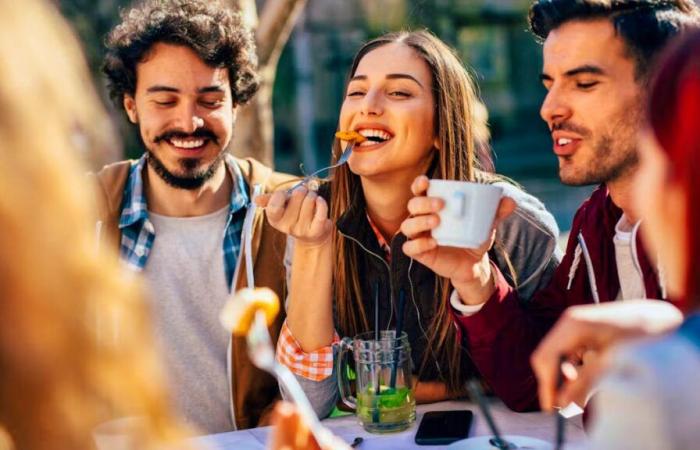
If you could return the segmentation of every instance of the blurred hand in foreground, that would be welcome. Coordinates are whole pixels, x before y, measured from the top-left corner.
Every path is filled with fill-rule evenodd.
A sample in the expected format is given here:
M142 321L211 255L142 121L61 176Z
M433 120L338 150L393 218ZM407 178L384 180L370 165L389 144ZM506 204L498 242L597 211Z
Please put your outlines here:
M568 308L537 348L531 359L532 366L538 381L540 406L544 410L550 411L556 406L565 406L574 401L580 402L585 398L607 367L606 352L613 346L626 340L657 335L674 329L680 325L683 319L682 313L674 306L666 301L654 300L628 300L623 302L612 302L603 304L575 306ZM562 356L569 362L563 364L565 383L557 393L557 382Z
M330 444L324 447L320 447L312 435L307 424L304 420L295 406L287 402L279 402L274 409L272 416L272 421L273 429L270 435L268 446L269 450L351 450L350 446L336 436L333 436Z

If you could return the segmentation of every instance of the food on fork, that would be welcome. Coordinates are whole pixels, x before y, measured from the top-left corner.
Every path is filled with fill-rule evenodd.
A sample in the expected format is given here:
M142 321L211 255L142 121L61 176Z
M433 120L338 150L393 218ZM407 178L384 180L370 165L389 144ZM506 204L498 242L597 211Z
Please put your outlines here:
M335 137L343 141L355 141L355 143L360 143L364 142L367 138L356 131L339 131L335 133Z
M261 310L265 313L266 321L268 326L272 324L279 311L280 306L278 297L271 289L264 287L256 288L244 288L237 291L227 302L220 315L220 321L226 329L232 330L233 334L237 336L246 336L256 315L257 311Z

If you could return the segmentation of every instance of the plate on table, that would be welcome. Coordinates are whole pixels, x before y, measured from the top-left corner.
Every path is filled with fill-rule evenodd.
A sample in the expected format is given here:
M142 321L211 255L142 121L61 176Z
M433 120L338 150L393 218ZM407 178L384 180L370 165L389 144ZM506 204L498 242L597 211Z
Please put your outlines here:
M522 450L553 450L553 445L545 441L531 437L514 435L504 435L502 438L516 445L515 449ZM491 436L482 436L462 440L455 442L447 447L448 449L459 450L500 450L496 447L491 445L489 441L494 438Z

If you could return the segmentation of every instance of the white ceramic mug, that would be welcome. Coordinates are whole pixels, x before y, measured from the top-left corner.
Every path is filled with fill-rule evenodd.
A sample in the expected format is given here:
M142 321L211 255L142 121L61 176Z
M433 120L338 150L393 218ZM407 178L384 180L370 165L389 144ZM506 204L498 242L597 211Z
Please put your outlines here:
M427 196L431 197L442 198L446 206L439 212L440 224L432 232L432 236L439 245L464 248L477 248L485 242L489 237L495 217L503 192L502 188L494 185L450 180L430 180Z

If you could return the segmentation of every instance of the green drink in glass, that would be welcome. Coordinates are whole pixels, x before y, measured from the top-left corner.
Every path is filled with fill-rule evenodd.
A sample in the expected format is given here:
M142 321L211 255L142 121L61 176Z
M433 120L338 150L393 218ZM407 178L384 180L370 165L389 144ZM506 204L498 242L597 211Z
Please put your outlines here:
M415 421L415 400L412 389L410 348L406 334L402 333L400 339L396 339L394 331L382 331L378 341L374 339L374 333L362 333L354 339L345 338L341 343L341 351L336 361L340 394L344 403L356 410L356 414L366 431L377 433L395 432L405 430ZM345 353L352 351L355 363L357 399L350 395L350 384L344 369ZM394 384L390 386L392 379Z
M409 427L415 420L415 400L411 389L407 387L392 390L387 386L382 386L379 395L370 387L364 392L357 395L357 415L367 431L380 433L385 432L401 431Z

